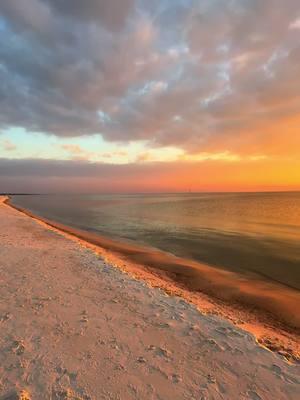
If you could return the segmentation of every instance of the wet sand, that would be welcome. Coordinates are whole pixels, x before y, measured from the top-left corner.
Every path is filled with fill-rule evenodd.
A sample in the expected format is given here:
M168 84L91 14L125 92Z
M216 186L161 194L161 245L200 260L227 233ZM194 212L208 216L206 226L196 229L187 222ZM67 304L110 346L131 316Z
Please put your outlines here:
M227 305L202 294L198 307L208 312L206 315L180 297L167 295L165 291L147 285L141 280L133 279L132 274L144 279L156 286L161 286L168 292L184 295L184 289L177 286L166 276L154 275L153 271L132 263L127 263L118 255L60 231L13 209L4 203L0 206L0 399L18 399L23 389L23 399L245 399L298 399L300 394L300 364L287 362L285 358L258 345L252 335L220 317L226 314ZM286 352L294 353L299 342L295 333L286 331L285 337L292 349L285 348ZM243 318L245 311L227 308L228 315ZM249 326L255 314L243 326ZM125 273L114 265L121 267L129 273ZM276 334L273 330L273 341Z

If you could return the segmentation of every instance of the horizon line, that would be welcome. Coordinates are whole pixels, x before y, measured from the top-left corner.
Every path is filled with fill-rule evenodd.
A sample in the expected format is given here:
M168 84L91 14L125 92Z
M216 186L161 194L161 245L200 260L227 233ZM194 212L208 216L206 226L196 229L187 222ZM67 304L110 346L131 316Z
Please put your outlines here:
M27 192L0 192L0 196L12 196L43 195L138 195L173 194L261 194L268 193L272 194L281 193L300 193L300 188L295 190L253 190L237 191L233 190L225 191L191 191L158 191L140 192L136 191L128 192Z

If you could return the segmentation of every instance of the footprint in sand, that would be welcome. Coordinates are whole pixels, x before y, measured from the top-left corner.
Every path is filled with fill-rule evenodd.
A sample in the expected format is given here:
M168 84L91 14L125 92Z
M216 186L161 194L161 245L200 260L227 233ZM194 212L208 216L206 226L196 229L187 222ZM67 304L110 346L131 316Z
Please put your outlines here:
M245 335L238 331L232 328L228 327L219 327L214 330L218 333L226 336L237 337L241 337L239 338L245 337Z
M177 374L172 374L170 378L171 379L173 383L180 383L182 380L181 376Z
M261 395L260 397L256 391L251 391L253 390L249 391L248 390L247 394L249 397L249 399L254 400L262 400Z
M88 321L88 315L86 310L83 310L82 314L81 312L81 317L80 322L82 322L87 323Z
M208 383L213 384L217 383L216 382L216 378L211 374L209 374L208 373L207 378Z
M22 355L23 354L25 350L25 346L23 341L21 340L17 340L13 342L12 348L14 352L18 355Z
M0 322L3 323L9 320L10 318L11 320L11 314L8 312L6 313L0 317Z
M151 346L148 346L148 351L154 351L157 356L165 358L170 358L171 354L169 350L166 349L161 347L157 347L153 345L149 345Z
M63 389L59 390L55 390L52 394L52 399L55 400L91 400L91 397L88 395L84 394L83 396L79 396L70 389Z
M274 364L273 364L271 368L271 369L276 375L280 376L282 375L282 371L280 367Z
M223 348L212 338L209 338L203 341L203 342L209 345L210 347L216 349L214 350L222 351L225 349Z

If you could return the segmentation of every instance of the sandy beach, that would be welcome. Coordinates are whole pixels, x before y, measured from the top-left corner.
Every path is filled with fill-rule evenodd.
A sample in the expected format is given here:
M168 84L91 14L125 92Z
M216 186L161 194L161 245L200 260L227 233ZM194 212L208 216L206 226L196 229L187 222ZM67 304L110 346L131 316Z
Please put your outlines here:
M259 345L254 336L224 318L219 304L207 301L206 314L180 297L168 294L158 287L154 287L142 280L134 279L134 274L126 273L114 265L114 256L94 248L22 213L1 202L0 213L0 400L5 400L121 399L298 399L300 394L300 365L294 360L288 362L286 358ZM281 333L281 338L294 347L290 352L294 352L299 343L295 334ZM271 336L273 328L264 326ZM154 278L152 284L158 286Z

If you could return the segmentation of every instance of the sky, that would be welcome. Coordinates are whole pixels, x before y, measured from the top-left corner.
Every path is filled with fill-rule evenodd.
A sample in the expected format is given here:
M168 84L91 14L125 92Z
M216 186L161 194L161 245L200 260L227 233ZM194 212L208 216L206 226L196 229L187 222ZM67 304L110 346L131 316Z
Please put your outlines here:
M63 0L0 0L0 192L135 192L300 190L300 0Z

